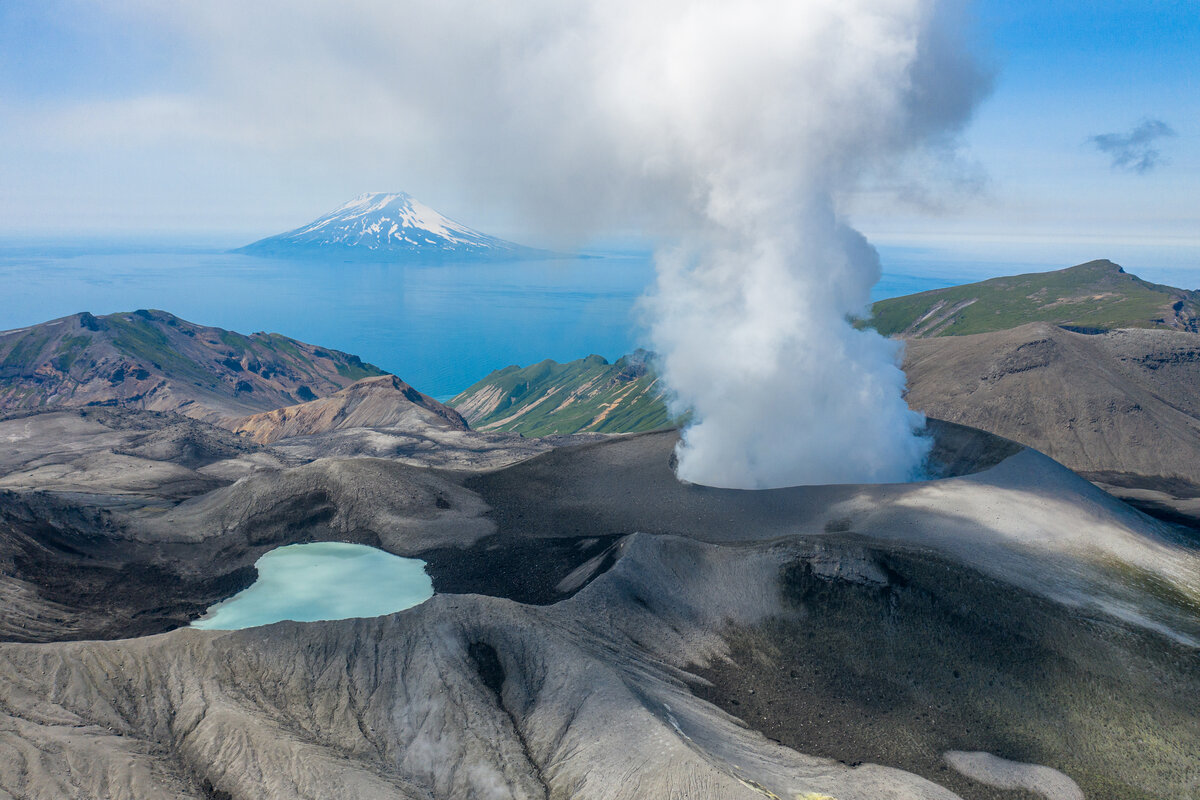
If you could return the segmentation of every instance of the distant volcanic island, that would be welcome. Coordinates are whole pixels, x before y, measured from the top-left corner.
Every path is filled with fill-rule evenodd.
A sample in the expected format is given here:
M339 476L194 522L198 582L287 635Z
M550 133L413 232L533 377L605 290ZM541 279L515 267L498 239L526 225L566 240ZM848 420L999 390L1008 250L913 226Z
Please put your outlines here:
M406 193L365 193L308 224L287 232L259 240L235 251L244 254L269 257L336 258L343 260L389 261L466 260L507 260L553 258L559 254L518 244L480 232L447 217Z

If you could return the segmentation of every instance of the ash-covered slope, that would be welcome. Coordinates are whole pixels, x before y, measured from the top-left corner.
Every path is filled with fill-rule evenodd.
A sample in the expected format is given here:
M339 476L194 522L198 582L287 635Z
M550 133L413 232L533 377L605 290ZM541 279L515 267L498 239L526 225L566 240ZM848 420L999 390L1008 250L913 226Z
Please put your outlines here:
M732 688L724 682L703 686L686 668L722 662L723 636L739 636L783 608L780 576L807 566L821 571L814 584L867 602L876 594L919 597L919 591L888 582L917 574L903 562L855 547L751 546L738 549L641 534L628 540L615 567L574 598L546 609L479 595L440 596L409 612L377 619L308 624L285 623L257 630L218 634L191 630L135 641L0 648L5 722L18 736L0 740L0 786L20 796L32 789L46 796L293 798L569 798L631 800L647 797L750 800L765 796L857 800L998 800L1006 795L942 768L939 742L913 742L930 747L924 772L809 755L768 739L761 729L780 720L776 713L743 721L695 695ZM1069 659L1050 642L1032 654L1053 662L1047 681L1024 678L1011 689L1039 694L1063 679L1087 681L1090 691L1110 690L1103 715L1077 704L1049 711L1081 712L1056 748L1053 736L1015 736L1025 753L1068 771L1044 770L1073 786L1071 774L1112 800L1187 790L1185 755L1168 746L1141 762L1114 742L1140 714L1160 712L1158 731L1187 747L1188 680L1139 695L1102 669L1104 657L1126 657L1120 645L1051 610L1036 621L1039 630L1062 623L1078 637ZM1017 718L1007 730L976 726L974 736L947 731L946 739L995 748L1004 737L1046 718L1013 710ZM864 709L823 695L817 703L834 720L852 724ZM795 607L786 613L802 637L828 635L820 619ZM960 674L959 685L1008 673L994 662ZM1161 671L1169 655L1137 653L1129 666ZM918 616L903 607L903 633L919 633ZM966 693L939 679L935 688L951 688L940 703L961 701ZM749 659L740 665L748 678L759 679L765 667ZM1019 592L1009 602L1025 613L1037 604ZM17 687L61 686L44 696ZM1101 726L1115 717L1121 727L1107 735ZM897 711L916 717L915 698Z
M904 365L909 378L908 404L933 416L987 430L1041 450L1076 471L1105 483L1137 487L1157 486L1200 495L1200 335L1162 330L1131 329L1087 336L1041 322L995 333L909 341Z
M458 412L419 392L395 376L386 375L361 380L332 395L305 403L277 409L230 422L228 427L235 432L247 435L260 444L267 444L286 438L314 435L355 428L381 428L393 431L406 430L424 433L431 429L468 430L468 425Z
M867 323L884 335L917 338L972 334L1004 330L1036 321L1099 331L1123 328L1158 328L1196 332L1200 327L1200 293L1151 283L1125 272L1123 268L1109 260L1099 260L1056 271L1010 276L879 301L872 306L872 317Z
M431 448L428 440L391 441L389 461L362 457L314 459L256 445L251 439L180 415L119 408L91 408L34 413L0 420L0 622L0 639L23 641L123 637L162 632L188 623L213 603L246 587L254 578L253 561L269 548L291 542L329 539L379 545L394 551L408 547L428 549L473 541L491 531L474 496L430 470L401 463ZM524 442L512 447L507 438L452 430L437 441L438 455L424 459L448 468L492 469L544 450L546 445Z
M377 619L272 626L240 632L184 630L138 639L0 645L0 792L17 797L442 798L837 798L841 800L1003 800L1012 794L954 772L947 751L994 752L1053 800L1083 796L1131 800L1193 795L1200 678L1197 556L1159 527L1038 454L968 429L939 427L940 457L972 474L912 485L803 487L755 493L677 483L668 467L675 435L650 434L557 450L510 468L463 477L364 457L268 467L164 510L105 500L102 469L71 491L53 492L54 512L17 513L40 493L17 489L5 496L0 536L25 548L4 570L6 632L41 598L41 638L76 638L69 623L113 613L111 592L70 593L68 583L91 580L80 546L106 551L113 578L131 584L106 636L138 630L163 597L153 579L179 587L170 598L176 614L214 589L179 577L230 575L275 544L316 539L363 541L428 560L439 596L414 609ZM178 449L121 439L145 460L178 458ZM213 444L210 467L248 458ZM67 411L28 418L64 425ZM87 435L114 436L112 419ZM1152 759L1130 741L1153 742Z
M553 254L520 245L482 233L448 218L406 193L365 193L305 226L254 242L237 251L253 255L332 257L343 259L383 260L433 258L523 258L546 257Z
M320 348L278 334L258 333L248 336L219 328L197 325L156 309L96 316L85 312L21 329L0 332L0 413L56 407L117 406L176 412L213 422L225 417L239 417L329 395L364 377L383 375L380 369L346 353Z

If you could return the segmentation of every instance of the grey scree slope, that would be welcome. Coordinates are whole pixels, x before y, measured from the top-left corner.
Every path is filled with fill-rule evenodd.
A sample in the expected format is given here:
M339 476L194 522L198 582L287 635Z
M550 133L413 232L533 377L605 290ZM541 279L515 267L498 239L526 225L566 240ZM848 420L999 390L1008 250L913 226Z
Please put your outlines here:
M1067 684L1096 686L1096 712L1074 704L1059 681L1031 685L1062 702L1095 758L1074 761L1016 725L1003 733L951 730L947 750L984 750L1066 771L1092 797L1184 797L1196 789L1197 732L1177 719L1196 719L1199 564L1190 544L1034 451L956 426L939 428L943 459L957 476L922 484L814 487L744 493L678 484L668 469L673 433L626 437L560 449L496 470L530 453L457 437L462 459L441 453L439 470L353 453L357 443L379 454L379 437L338 436L339 458L316 458L302 447L232 451L234 438L183 447L170 417L111 414L77 436L88 443L43 465L28 453L7 456L21 479L0 498L6 565L3 629L9 638L32 625L43 644L0 644L0 797L602 798L686 797L983 798L1014 796L877 746L893 765L850 764L806 754L762 735L780 716L727 714L742 679L760 682L777 673L744 644L755 642L768 664L801 636L850 652L830 622L860 602L873 610L853 624L908 640L922 607L935 607L913 670L935 663L958 619L995 628L994 613L1025 614ZM203 579L228 575L224 592L253 578L244 571L265 548L312 539L360 541L403 555L428 556L438 591L447 592L410 611L375 619L273 626L237 632L178 631L117 641L68 641L84 630L126 636L157 612L128 598L114 617L101 592L73 596L69 584L85 549L148 592L170 580L182 586L160 628L182 623L215 592ZM65 416L0 422L0 439L19 452ZM1117 760L1150 711L1172 708L1142 761ZM45 468L60 476L53 493L33 490L29 471ZM1020 695L996 690L1002 713L1021 719ZM905 683L903 678L863 671L871 691ZM88 466L117 457L131 459L126 474ZM1002 662L994 674L1034 682ZM509 554L542 552L532 565ZM881 637L876 650L904 655Z

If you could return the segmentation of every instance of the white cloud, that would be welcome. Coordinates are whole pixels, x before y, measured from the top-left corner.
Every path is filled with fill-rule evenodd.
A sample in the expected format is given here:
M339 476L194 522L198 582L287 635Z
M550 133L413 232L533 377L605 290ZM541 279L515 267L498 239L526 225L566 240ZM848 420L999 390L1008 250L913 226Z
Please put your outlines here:
M1108 133L1090 136L1089 140L1099 151L1110 156L1112 168L1143 174L1149 172L1163 164L1163 157L1158 143L1163 139L1177 136L1176 132L1165 122L1155 119L1148 119L1141 122L1126 134Z

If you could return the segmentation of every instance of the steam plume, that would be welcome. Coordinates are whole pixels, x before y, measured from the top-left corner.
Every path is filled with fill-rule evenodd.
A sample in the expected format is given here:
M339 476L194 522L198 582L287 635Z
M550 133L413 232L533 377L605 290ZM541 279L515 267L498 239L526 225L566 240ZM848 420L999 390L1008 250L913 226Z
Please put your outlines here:
M677 246L658 255L658 287L650 303L653 343L661 355L664 378L675 394L676 410L693 414L678 452L680 478L711 485L756 488L794 484L907 480L917 471L928 447L916 434L924 419L906 408L899 347L870 331L854 330L846 317L866 313L870 288L879 278L878 256L863 238L837 218L836 202L865 175L939 139L965 118L982 85L967 59L955 47L940 3L815 0L753 4L687 3L660 19L632 23L646 40L623 57L624 96L634 98L638 108L624 108L627 128L650 133L651 155L665 158L687 192L671 199L671 208L686 210ZM666 76L638 90L635 76ZM625 140L645 143L646 133Z
M913 2L811 2L766 9L743 30L771 30L767 36L728 36L740 26L721 19L692 32L694 50L715 53L697 77L704 90L691 94L676 116L701 199L677 249L659 256L658 291L651 301L654 345L661 354L664 379L676 394L676 410L693 413L678 452L680 478L711 485L756 488L806 483L901 481L913 477L929 448L915 433L924 420L905 406L899 346L870 331L855 330L846 317L863 315L880 270L877 255L862 236L840 221L835 210L839 194L853 187L865 173L928 143L969 110L972 94L940 77L960 57L949 51L936 4ZM739 105L743 93L754 101Z
M389 167L398 184L442 207L445 194L508 207L547 230L581 235L635 229L658 237L659 281L648 303L653 342L679 407L694 413L679 453L679 475L687 480L724 486L765 487L796 483L904 480L918 467L926 447L914 433L922 419L905 408L899 346L849 325L846 316L863 313L880 268L872 247L842 219L841 209L863 180L894 183L906 157L948 148L986 86L963 44L959 4L937 0L537 0L500 4L466 0L425 3L238 4L216 1L202 4L148 5L151 14L184 17L182 29L207 37L197 52L216 53L224 68L215 77L211 108L196 109L194 119L223 119L223 146L238 137L250 146L269 137L276 159L283 150L297 154L289 163L318 163L341 151L349 169Z

